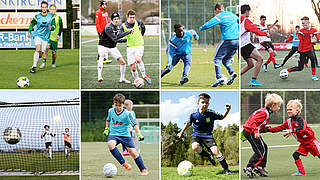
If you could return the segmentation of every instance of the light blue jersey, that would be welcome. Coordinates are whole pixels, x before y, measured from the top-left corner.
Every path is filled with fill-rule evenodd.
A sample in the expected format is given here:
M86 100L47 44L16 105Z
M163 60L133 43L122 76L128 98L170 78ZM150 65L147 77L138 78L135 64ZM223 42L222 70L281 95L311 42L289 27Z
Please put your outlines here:
M235 39L239 39L239 18L231 12L222 11L214 17L198 29L200 30L200 31L208 29L216 25L220 25L220 29L222 36L222 40L228 40Z
M118 136L131 137L130 132L130 126L134 127L136 124L135 120L130 112L125 109L119 114L117 114L115 108L110 108L108 112L108 116L106 120L110 122L110 135Z
M295 31L293 34L292 47L298 47L299 45L299 41L300 41L298 36Z
M51 32L48 27L49 25L53 28L50 30L54 30L55 28L53 22L54 16L50 13L48 12L45 16L40 13L35 16L32 21L29 27L29 30L30 34L34 26L34 30L31 35L33 36L31 37L39 37L44 41L48 41L50 40L50 36Z
M199 38L198 34L193 30L184 30L184 34L183 37L179 38L178 38L175 33L170 39L167 48L166 52L167 56L167 66L173 65L172 64L172 60L174 55L186 55L190 53L191 51L191 41L193 36L195 40L198 40Z

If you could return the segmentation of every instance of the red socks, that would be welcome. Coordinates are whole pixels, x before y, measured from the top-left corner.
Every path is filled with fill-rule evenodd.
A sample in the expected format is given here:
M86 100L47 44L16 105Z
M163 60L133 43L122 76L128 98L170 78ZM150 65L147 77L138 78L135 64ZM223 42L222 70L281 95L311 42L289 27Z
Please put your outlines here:
M312 70L312 75L316 75L316 68L311 68Z
M269 53L269 57L265 64L269 64L271 60L273 64L275 64L275 60L273 52L271 53Z
M295 163L297 167L299 172L303 174L307 174L306 173L303 166L301 159L297 159L299 160L295 160Z

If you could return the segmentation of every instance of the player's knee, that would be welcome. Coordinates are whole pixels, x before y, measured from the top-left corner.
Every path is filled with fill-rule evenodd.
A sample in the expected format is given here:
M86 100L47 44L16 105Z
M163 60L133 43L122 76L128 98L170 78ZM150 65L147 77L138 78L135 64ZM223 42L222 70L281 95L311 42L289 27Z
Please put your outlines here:
M52 55L56 55L56 51L52 51Z
M200 150L200 145L198 144L192 144L192 148L194 151L199 152Z
M293 154L293 158L296 160L298 160L300 157L300 153L295 151Z

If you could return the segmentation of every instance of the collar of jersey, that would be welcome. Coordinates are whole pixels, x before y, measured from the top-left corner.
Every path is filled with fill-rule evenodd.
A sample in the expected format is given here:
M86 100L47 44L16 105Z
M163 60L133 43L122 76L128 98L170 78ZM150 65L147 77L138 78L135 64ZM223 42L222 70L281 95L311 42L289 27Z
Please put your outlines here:
M124 108L123 111L120 113L119 114L117 113L115 108L114 107L114 111L117 116L121 115L125 110Z

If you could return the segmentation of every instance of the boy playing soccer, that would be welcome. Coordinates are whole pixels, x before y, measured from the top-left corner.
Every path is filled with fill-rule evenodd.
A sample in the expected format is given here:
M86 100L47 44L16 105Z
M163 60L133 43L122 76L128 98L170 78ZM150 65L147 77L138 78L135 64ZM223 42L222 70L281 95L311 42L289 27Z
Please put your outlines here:
M135 130L137 134L139 141L145 140L140 132L139 128L135 121L130 112L125 109L124 108L125 96L119 93L114 96L113 100L114 108L110 108L108 111L108 116L106 120L106 127L104 133L108 137L107 141L108 147L111 153L121 165L125 167L127 170L131 170L131 165L126 162L118 150L116 146L120 143L126 148L135 161L137 165L141 172L141 176L147 176L148 174L147 168L145 167L142 159L140 154L136 150L132 139L130 135L130 127L132 126Z
M129 114L130 112L134 120L135 119L136 121L136 116L133 110L132 111L133 106L133 102L132 101L127 99L126 101L125 99L124 105L126 110L129 111ZM123 145L122 148L123 146L123 151L122 155L126 156L129 155L130 155L126 148ZM130 134L132 138L132 129L134 128L130 127ZM139 150L140 149L136 147L138 153L139 152L140 154Z
M234 174L234 172L230 171L227 163L223 155L218 148L212 136L213 129L215 120L222 120L226 117L232 107L228 104L226 104L226 111L224 114L220 114L212 110L208 109L209 105L210 97L207 93L203 93L198 96L198 109L190 115L189 119L182 130L176 135L181 138L184 132L188 127L192 125L191 145L193 150L197 152L199 155L207 157L210 162L215 166L215 162L213 157L211 153L215 154L217 159L220 163L224 170L225 174ZM210 153L204 150L205 146Z
M52 159L52 137L56 136L56 134L54 133L52 133L49 131L50 127L49 125L45 125L44 128L45 128L45 132L42 134L41 135L41 139L44 138L45 142L46 150L48 153L48 158L51 159Z
M252 114L243 126L243 130L242 133L247 140L248 140L251 145L254 152L249 161L247 165L243 170L246 175L250 178L254 177L253 171L254 171L261 176L266 177L268 176L267 172L263 169L266 167L267 159L267 152L268 148L266 143L265 143L260 135L264 131L262 131L268 123L270 121L270 117L271 113L276 112L280 109L280 107L283 102L282 98L278 94L272 93L274 94L267 94L265 100L265 107L257 110Z
M175 24L174 26L174 30L175 34L170 38L167 48L166 52L167 56L167 62L166 66L161 72L161 78L171 71L175 65L179 62L180 59L182 59L184 64L184 69L180 83L182 85L190 80L189 79L188 77L187 77L191 67L192 56L191 55L191 41L193 36L195 40L198 40L199 38L198 34L193 30L184 30L184 26L180 24Z
M294 55L293 54L297 52L298 51L299 39L298 35L296 34L298 34L300 30L300 26L297 25L295 28L296 31L289 36L290 37L285 40L286 44L287 43L291 41L292 41L292 47L289 53L285 58L280 66L284 66L289 59L290 58Z
M65 151L65 156L68 157L71 151L71 140L69 130L69 128L65 128L65 132L61 133L64 135ZM69 152L68 150L69 148Z
M290 100L287 105L287 111L289 118L289 119L282 124L282 125L271 128L267 130L273 133L278 132L285 130L287 130L285 135L287 138L291 135L292 135L301 143L298 148L293 154L293 157L295 161L295 163L299 171L291 176L304 176L306 175L300 156L307 156L309 152L310 153L314 156L318 156L316 157L320 158L320 148L319 143L316 138L314 132L307 124L307 123L300 114L301 113L302 105L300 101L301 100L296 99L294 100Z

